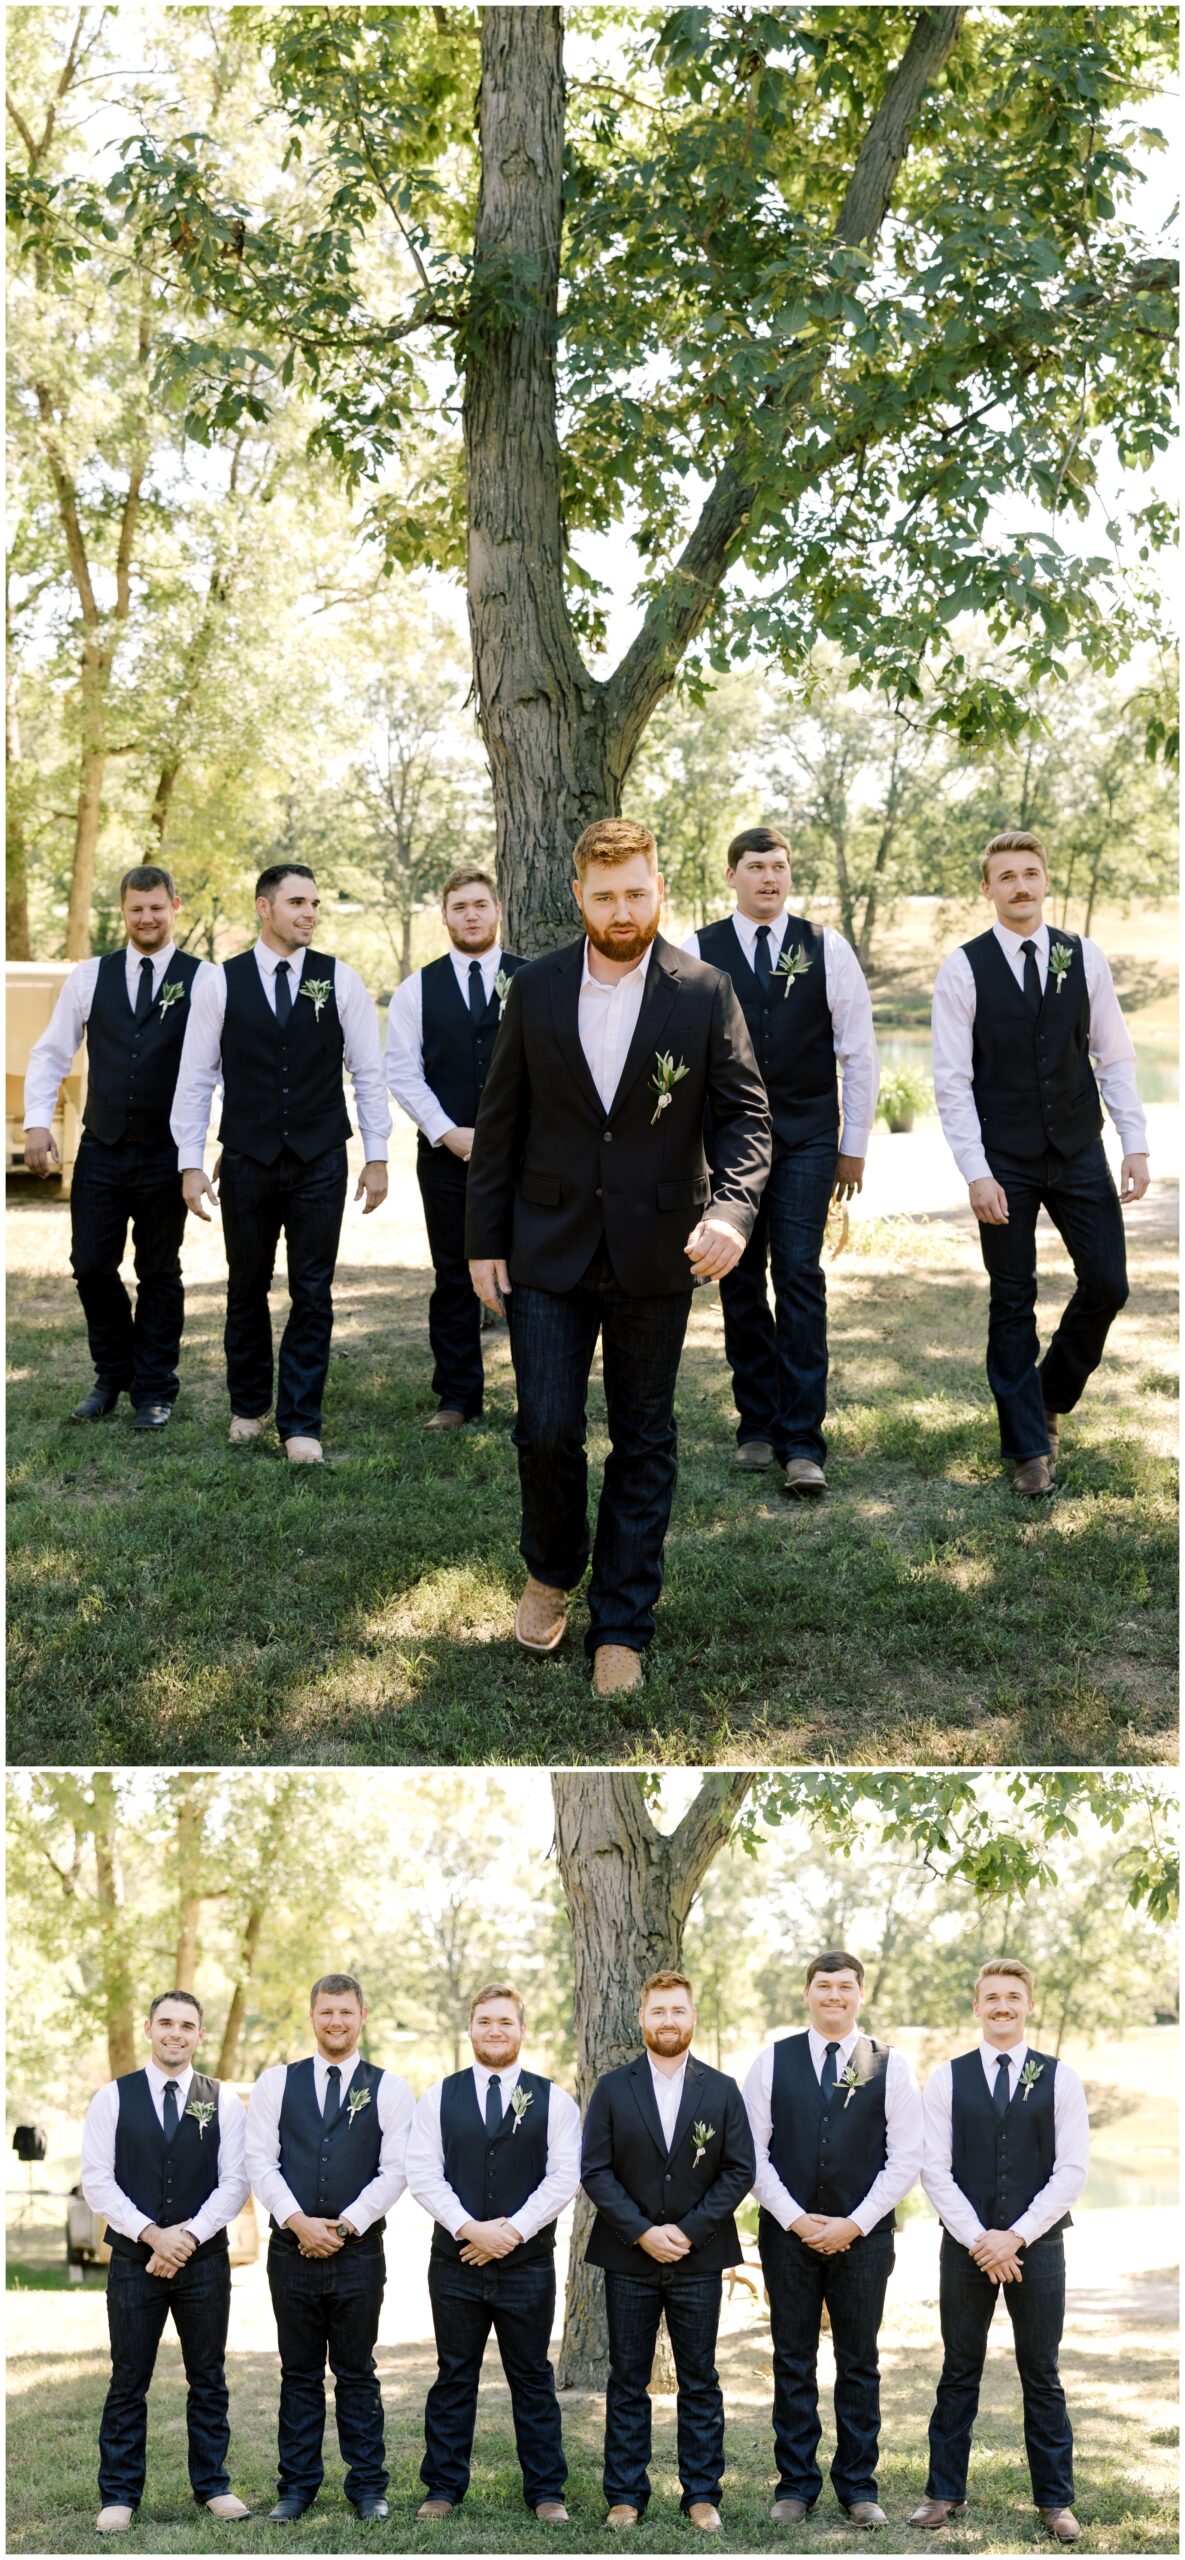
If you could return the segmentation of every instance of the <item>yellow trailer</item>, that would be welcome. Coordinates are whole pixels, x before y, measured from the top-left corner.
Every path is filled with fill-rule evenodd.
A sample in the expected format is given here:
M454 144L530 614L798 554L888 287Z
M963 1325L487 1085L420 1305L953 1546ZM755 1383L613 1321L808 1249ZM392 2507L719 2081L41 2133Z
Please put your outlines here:
M47 1028L59 994L73 963L9 961L6 965L6 1163L8 1175L24 1173L24 1079L32 1046ZM68 1197L82 1129L82 1113L86 1090L86 1048L82 1044L60 1089L52 1126L61 1161L61 1194Z

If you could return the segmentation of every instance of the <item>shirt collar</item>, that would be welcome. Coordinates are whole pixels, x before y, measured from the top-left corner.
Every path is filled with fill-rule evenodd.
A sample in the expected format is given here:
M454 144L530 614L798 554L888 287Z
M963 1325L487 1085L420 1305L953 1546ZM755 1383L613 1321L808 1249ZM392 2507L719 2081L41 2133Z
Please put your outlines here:
M343 2083L352 2072L359 2058L356 2046L349 2055L333 2062L322 2055L319 2049L315 2052L314 2059L315 2071L319 2071L322 2075L326 2075L331 2067L339 2067L342 2073Z
M743 914L738 908L734 912L732 921L747 957L752 958L755 951L757 933L763 924L769 926L771 953L777 949L784 938L786 922L788 915L788 905L785 900L781 909L773 917L753 919Z
M495 2067L479 2062L474 2056L472 2068L480 2099L484 2102L490 2079L495 2076L499 2079L500 2090L504 2098L515 2085L522 2068L520 2052L512 2064L499 2067L495 2075Z
M986 2040L981 2040L980 2050L981 2056L987 2065L994 2081L996 2066L1003 2050L1010 2065L1018 2072L1022 2069L1028 2052L1027 2042L1022 2038L1018 2044L1002 2049L989 2045Z
M450 940L449 952L458 975L463 971L467 977L470 964L476 958L484 976L488 970L496 975L501 965L503 954L502 947L498 941L486 951L478 954L470 954L460 951Z
M1023 935L1006 926L997 917L992 929L1007 957L1013 960L1020 952L1025 939L1032 940L1038 957L1043 956L1048 952L1049 932L1048 924L1044 922L1030 935Z
M300 946L291 954L275 952L260 937L255 947L257 961L262 970L273 975L283 959L287 960L296 977L301 974L307 946Z
M155 2096L162 2096L167 2082L173 2079L178 2089L179 2105L183 2106L193 2075L193 2067L191 2063L176 2071L162 2071L151 2058L145 2067L150 2086Z
M157 970L164 972L175 954L176 946L171 937L163 948L154 953L142 953L129 941L126 946L126 962L129 968L133 968L138 971L141 961L146 958L151 960L155 977Z
M821 2068L830 2039L821 2035L812 2024L807 2030L812 2057L817 2067ZM845 2037L838 2041L838 2050L845 2063L849 2060L861 2033L858 2022Z
M647 2058L653 2079L657 2087L669 2088L677 2085L685 2073L690 2056L690 2047L682 2055L678 2070L673 2073L662 2072L656 2066L654 2057L647 2049Z
M638 980L644 980L654 946L653 940L636 965L620 979L612 982L598 979L592 976L589 966L590 945L586 936L584 943L581 994L590 985L600 994L612 994L615 990L628 987Z

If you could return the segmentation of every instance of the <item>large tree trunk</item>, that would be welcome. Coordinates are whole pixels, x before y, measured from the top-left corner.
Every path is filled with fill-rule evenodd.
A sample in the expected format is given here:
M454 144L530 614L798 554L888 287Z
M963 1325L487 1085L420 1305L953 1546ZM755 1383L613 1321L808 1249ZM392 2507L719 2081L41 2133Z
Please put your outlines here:
M578 2099L583 2113L597 2077L631 2058L641 2047L638 2011L640 1985L651 1972L680 1964L684 1928L701 1881L729 1834L752 1779L747 1773L706 1776L692 1807L672 1835L661 1834L646 1811L642 1779L631 1773L555 1773L556 1850L573 1936ZM582 2191L577 2200L568 2276L564 2341L558 2371L560 2387L602 2387L608 2363L602 2277L583 2262L593 2212Z
M251 1980L253 1975L266 1908L266 1901L252 1903L247 1915L240 1947L239 1968L228 2013L215 2074L219 2080L232 2079L236 2073Z
M196 1988L198 1938L202 1905L202 1853L204 1826L211 1782L195 1773L186 1773L173 1782L172 1791L176 1821L175 1854L178 1900L178 1928L174 1966L174 1988L192 1993Z
M136 2007L127 1939L124 1889L119 1834L119 1807L112 1773L96 1772L91 1784L91 1823L95 1855L100 1949L109 2068L112 2078L136 2068Z

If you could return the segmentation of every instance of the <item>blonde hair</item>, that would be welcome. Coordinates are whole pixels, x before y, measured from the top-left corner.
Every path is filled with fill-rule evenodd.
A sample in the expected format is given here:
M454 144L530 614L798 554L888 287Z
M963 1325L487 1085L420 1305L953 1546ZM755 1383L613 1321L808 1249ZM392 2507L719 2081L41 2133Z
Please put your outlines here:
M486 1983L472 1997L469 2006L467 2023L471 2024L477 2008L484 2003L493 2000L508 2000L514 2005L521 2026L525 2025L525 2007L521 1995L514 1986L503 1983Z
M594 860L610 865L624 863L639 854L644 855L652 872L657 875L657 843L652 831L641 822L622 818L606 818L593 822L584 829L573 850L573 858L578 876L583 879L588 864Z
M441 894L442 909L446 910L451 896L458 891L469 886L481 886L487 889L497 903L498 895L496 881L488 874L479 868L462 866L452 872L442 885Z
M1031 1999L1035 1994L1035 1979L1030 1969L1021 1961L1005 1957L986 1961L980 1968L974 1985L976 1993L985 1977L996 1975L1022 1979L1026 1986Z
M1037 855L1048 880L1048 862L1043 842L1034 834L1026 831L1001 832L990 839L981 857L981 880L987 884L990 862L995 855L1028 853Z

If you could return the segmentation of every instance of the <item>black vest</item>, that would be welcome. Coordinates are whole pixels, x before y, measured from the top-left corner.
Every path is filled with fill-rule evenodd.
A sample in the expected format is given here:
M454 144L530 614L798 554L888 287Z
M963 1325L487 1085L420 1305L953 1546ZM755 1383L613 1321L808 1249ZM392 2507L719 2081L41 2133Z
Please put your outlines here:
M138 1026L127 993L125 950L101 958L87 1025L88 1079L83 1115L85 1127L100 1144L113 1146L122 1142L164 1147L170 1143L169 1122L189 1009L190 992L201 961L191 954L174 951L146 1019ZM181 982L184 992L161 1006L164 990Z
M1025 2060L1041 2067L1029 2087L1017 2087L1003 2118L997 2114L978 2049L952 2061L952 2176L986 2229L1010 2230L1046 2184L1055 2167L1055 2059L1030 2049ZM1068 2211L1041 2239L1051 2238L1070 2225Z
M458 1127L474 1127L501 1019L502 1003L493 989L480 1022L475 1023L458 983L451 955L446 953L421 971L423 1077L443 1109ZM503 951L499 968L508 980L525 964L521 957ZM420 1147L428 1145L421 1135Z
M114 2158L115 2181L132 2202L162 2229L191 2219L219 2184L219 2082L195 2071L172 2145L168 2145L153 2103L146 2070L141 2069L117 2079L118 2105ZM146 2265L153 2251L147 2241L133 2240L110 2229L107 2235L112 2252ZM227 2252L228 2243L225 2227L197 2248L199 2258ZM199 2119L190 2112L196 2106L214 2108L208 2119Z
M823 936L805 918L787 916L781 956L800 951L810 964L804 972L790 977L774 974L765 993L749 964L731 917L700 930L698 944L700 959L728 973L742 1009L769 1100L776 1148L788 1148L839 1129L840 1114L833 1025L827 996Z
M972 1089L985 1149L1032 1160L1050 1149L1071 1157L1097 1139L1104 1123L1089 1054L1090 1002L1080 938L1060 930L1049 932L1050 957L1059 946L1071 953L1070 966L1059 983L1050 965L1041 1010L1034 1019L993 929L963 946L975 980L976 998L972 1045Z
M224 1098L220 1135L222 1144L263 1164L273 1164L286 1146L305 1162L346 1141L351 1132L342 1082L344 1039L336 1001L334 960L311 949L305 951L301 978L287 1025L281 1030L264 991L253 948L225 962L226 1006L221 1049ZM329 979L332 991L319 1008L307 991L311 983Z
M468 2067L442 2082L440 2114L444 2175L472 2219L484 2221L513 2216L546 2175L550 2081L530 2072L517 2071L512 2085L521 2088L531 2101L518 2117L506 2106L498 2133L488 2137L479 2106L474 2072ZM555 2250L554 2221L516 2249L514 2263L545 2257ZM459 2259L462 2244L437 2222L433 2227L432 2255ZM508 2094L502 2078L503 2097Z
M774 2047L771 2095L772 2128L769 2155L776 2172L804 2211L849 2216L865 2197L887 2160L886 2099L888 2048L860 2035L851 2060L866 2077L851 2094L840 2088L825 2102L805 2032L779 2039ZM896 2228L892 2209L873 2228L877 2230Z
M288 2065L279 2119L279 2169L303 2214L336 2219L378 2173L382 2138L377 2099L382 2069L358 2059L342 2104L327 2126L318 2105L313 2057ZM380 2218L362 2238L367 2243L382 2233L386 2223ZM283 2239L297 2245L291 2233L282 2232ZM283 2231L272 2216L272 2232ZM364 2090L370 2095L360 2104Z

